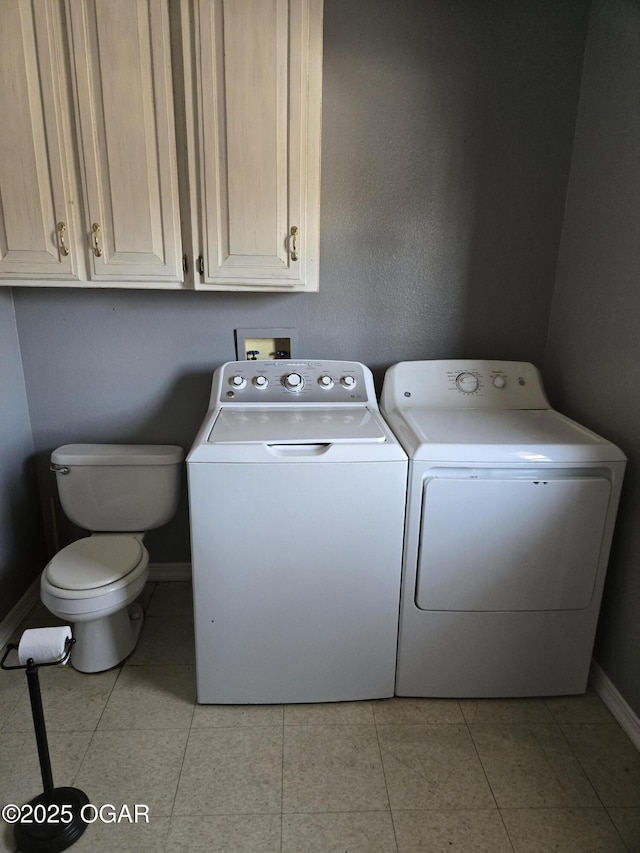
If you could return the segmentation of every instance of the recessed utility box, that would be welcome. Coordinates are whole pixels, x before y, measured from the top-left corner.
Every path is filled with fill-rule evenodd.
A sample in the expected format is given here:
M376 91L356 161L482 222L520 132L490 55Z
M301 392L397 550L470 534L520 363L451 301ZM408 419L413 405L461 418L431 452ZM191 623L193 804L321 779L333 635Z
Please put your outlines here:
M236 338L236 356L238 360L263 360L290 359L296 357L297 343L297 330L289 328L279 329L239 329L235 330Z

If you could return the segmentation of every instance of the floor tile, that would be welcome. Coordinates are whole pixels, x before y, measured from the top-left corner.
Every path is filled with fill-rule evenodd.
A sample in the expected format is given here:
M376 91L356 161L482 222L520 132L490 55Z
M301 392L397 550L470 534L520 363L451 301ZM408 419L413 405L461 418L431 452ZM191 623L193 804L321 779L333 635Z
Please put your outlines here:
M14 853L16 846L13 833L13 827L7 824L2 820L0 818L0 853Z
M395 698L373 701L372 706L376 724L462 724L464 721L458 700L454 699Z
M283 705L197 705L193 716L192 729L255 726L283 726Z
M78 672L69 665L39 669L39 680L47 732L95 730L119 675L119 669L113 669L106 672L89 674ZM33 731L33 721L29 696L26 690L17 705L7 719L4 731Z
M498 810L494 809L433 811L394 811L393 816L399 853L410 853L427 850L436 853L457 850L461 853L512 853L512 848Z
M565 725L561 727L564 734L603 803L607 806L640 807L640 753L618 725Z
M627 808L609 807L608 812L610 817L627 846L629 853L640 853L640 808Z
M564 724L614 723L614 719L608 709L598 695L591 691L583 695L547 698L545 702L557 724Z
M470 726L470 730L492 790L499 807L510 808L571 807L594 807L600 805L597 796L558 727L541 725L527 726L479 726Z
M446 725L429 726L425 725L410 725L388 726L378 726L385 777L392 810L401 809L493 808L495 803L473 744L466 726Z
M388 801L375 726L324 725L312 726L284 726L284 779L283 812L314 812L380 810L388 810Z
M162 617L147 617L137 646L133 653L126 661L126 665L193 665L195 661L195 649L193 619L189 616L164 616Z
M553 851L562 851L562 853L583 853L599 851L603 853L625 853L625 846L604 808L584 809L543 809L504 809L501 813L511 840L515 853L545 853Z
M284 706L284 725L362 725L373 724L374 720L370 701L363 702L342 702L288 705Z
M544 700L537 698L522 698L518 699L488 699L478 700L460 699L460 706L465 719L468 724L550 724L554 721L551 713Z
M283 816L282 836L283 834L282 853L326 853L330 851L348 851L348 853L397 853L392 819L390 812L372 812L308 814L287 814Z
M29 801L43 791L43 784L33 726L31 732L3 732L0 742L0 807L9 803L21 805ZM48 745L54 786L74 786L74 779L86 753L92 736L92 732L53 732L48 735Z
M186 582L161 582L155 584L155 588L146 609L146 613L148 617L177 616L190 616L193 612L192 583Z
M72 853L114 853L118 851L124 853L158 853L165 850L165 845L169 830L170 817L150 817L148 824L141 819L137 822L129 822L123 819L119 822L103 822L98 815L94 822L89 825L79 840L71 847ZM132 819L135 812L131 811Z
M138 666L123 668L106 705L98 726L99 730L156 729L190 728L195 706L195 668L191 666Z
M126 804L131 808L136 804L149 805L150 819L154 821L160 816L169 816L172 809L186 745L188 732L179 730L159 731L99 731L95 732L75 782L76 786L84 790L92 803L99 806L107 802L116 805Z
M181 853L412 853L417 850L506 853L621 851L640 853L640 755L594 691L578 696L493 700L466 700L398 697L380 700L302 705L198 705L195 700L195 665L191 584L187 582L148 582L141 597L147 615L138 647L125 664L106 673L82 674L68 666L41 670L40 677L55 784L82 787L94 805L149 805L150 823L93 823L73 848L80 853ZM0 681L0 804L24 803L43 790L24 672L1 672ZM17 640L25 628L61 624L38 600L16 633ZM0 853L15 853L12 830L0 821Z
M14 671L4 671L0 672L0 731L5 728L8 719L18 704L23 695L27 692L27 686L25 672L21 670Z
M142 591L135 600L137 601L146 613L150 602L158 585L157 582L148 581Z
M190 817L172 817L171 824L166 850L172 853L281 853L281 815L277 814L250 814Z
M174 808L174 815L196 815L280 813L282 797L282 727L264 727L213 728L193 730L190 735Z

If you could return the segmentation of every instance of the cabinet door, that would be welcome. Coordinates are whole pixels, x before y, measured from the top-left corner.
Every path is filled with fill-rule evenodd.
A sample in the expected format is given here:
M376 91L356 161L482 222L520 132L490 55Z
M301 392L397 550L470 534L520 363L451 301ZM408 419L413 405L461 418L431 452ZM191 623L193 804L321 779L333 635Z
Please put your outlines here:
M75 248L77 229L71 217L73 194L71 175L73 162L70 138L69 87L62 54L62 25L57 4L44 0L1 0L0 53L0 218L0 279L26 280L74 279L78 277L78 254Z
M83 176L88 214L84 232L91 259L91 278L95 281L119 281L174 282L182 280L182 268L168 10L166 0L68 0L76 87Z
M199 131L198 147L201 193L201 238L204 256L203 284L228 288L317 290L318 274L322 0L198 0L196 60L200 78L196 111Z

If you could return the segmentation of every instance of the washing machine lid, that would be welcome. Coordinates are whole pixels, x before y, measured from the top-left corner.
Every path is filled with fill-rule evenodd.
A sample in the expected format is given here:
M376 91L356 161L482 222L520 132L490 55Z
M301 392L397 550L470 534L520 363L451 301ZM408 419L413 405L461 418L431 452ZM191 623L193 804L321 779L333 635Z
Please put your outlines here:
M136 537L123 535L94 535L76 541L60 550L49 563L46 570L49 581L58 588L71 590L94 589L117 581L131 572L139 564L144 552L142 543Z
M457 462L540 464L544 463L589 462L624 460L625 456L615 445L554 410L490 410L468 409L436 410L408 408L396 413L397 433L405 445L410 445L409 456L415 460Z
M318 408L301 406L281 408L255 408L221 407L207 440L208 444L291 444L350 443L381 444L388 440L381 423L371 410L365 406L355 407Z

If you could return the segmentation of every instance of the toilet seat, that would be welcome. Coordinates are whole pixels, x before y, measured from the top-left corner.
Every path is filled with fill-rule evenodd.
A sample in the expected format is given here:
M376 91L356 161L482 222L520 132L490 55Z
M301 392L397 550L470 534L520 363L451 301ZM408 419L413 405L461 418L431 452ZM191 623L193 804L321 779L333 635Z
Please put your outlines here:
M123 579L138 566L145 553L144 547L137 537L125 535L94 535L76 541L61 549L52 559L45 570L48 582L59 589L74 590L96 590Z

